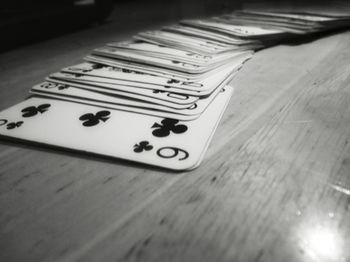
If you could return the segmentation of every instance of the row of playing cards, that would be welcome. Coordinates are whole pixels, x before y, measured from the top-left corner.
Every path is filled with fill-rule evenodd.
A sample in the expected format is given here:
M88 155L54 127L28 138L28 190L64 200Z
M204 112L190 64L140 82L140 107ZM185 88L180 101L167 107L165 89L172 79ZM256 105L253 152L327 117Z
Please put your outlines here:
M241 11L207 19L185 20L176 25L165 27L160 30L142 32L134 36L132 40L121 42L113 42L92 51L82 63L65 68L48 76L45 81L34 86L30 91L32 97L0 113L0 133L2 137L101 155L129 160L176 170L186 170L196 168L200 163L234 89L228 84L245 62L252 56L254 51L291 37L347 25L350 17L336 15L330 16L316 14L250 11Z

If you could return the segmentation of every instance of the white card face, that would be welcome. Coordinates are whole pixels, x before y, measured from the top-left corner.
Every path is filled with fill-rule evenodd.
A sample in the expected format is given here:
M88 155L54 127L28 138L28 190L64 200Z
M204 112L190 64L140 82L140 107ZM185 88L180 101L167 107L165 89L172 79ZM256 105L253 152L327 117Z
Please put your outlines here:
M191 63L206 64L212 60L212 56L198 54L196 53L182 50L155 44L145 43L147 42L124 41L126 42L115 42L107 44L108 46L112 47L126 50L136 52L146 53L147 55L152 56L182 61Z
M177 108L186 108L190 105L194 103L199 99L198 97L181 94L172 93L165 91L154 90L148 89L137 89L137 91L126 86L121 86L117 88L113 86L109 88L108 85L99 85L101 86L94 85L84 84L61 80L50 78L46 78L47 82L52 83L63 85L63 87L49 84L44 86L45 89L57 88L61 91L65 89L65 86L71 86L86 90L97 92L109 95L123 96L128 98L135 99L148 102L167 106L169 103L173 104L172 107Z
M175 25L171 26L165 27L163 29L170 32L173 32L190 36L200 37L201 38L219 41L227 44L240 46L241 45L247 45L256 44L256 42L251 40L245 40L238 38L230 37L226 35L218 33L211 32L209 31L182 25Z
M143 33L139 33L138 35L134 35L133 38L137 40L147 42L153 44L163 45L180 49L186 51L192 52L199 53L203 55L208 55L210 56L214 54L217 54L219 52L214 51L210 48L207 48L203 46L201 47L199 44L193 43L182 42L177 40L166 38L159 37L151 34L151 35Z
M277 12L276 11L270 12L260 12L256 11L253 13L262 14L273 16L290 19L300 20L312 22L328 22L337 20L339 19L334 17L330 17L319 15L311 15L306 13L304 14L293 13Z
M157 66L184 72L195 73L202 73L209 70L208 68L195 63L196 62L184 62L177 60L170 60L157 57L153 57L145 55L141 53L126 51L121 50L110 47L100 47L102 48L95 49L92 53L97 55L111 57L116 59L120 59L140 63L148 64L153 66Z
M177 89L169 87L164 86L140 84L133 84L132 82L124 83L126 82L120 83L120 80L116 80L103 78L99 78L87 76L81 76L77 77L73 74L67 73L55 73L50 75L50 78L55 79L72 82L70 83L88 84L92 85L96 87L107 88L118 90L125 88L129 90L133 89L137 89L137 90L142 88L152 90L164 91L168 91L172 93L176 93L181 95L196 96L204 96L210 94L212 90L203 90L203 92L200 90L181 89ZM138 91L133 91L136 93Z
M115 110L129 112L138 114L151 116L163 118L168 118L175 119L183 121L189 121L197 119L201 114L195 115L181 115L177 113L174 113L166 111L160 111L153 109L134 107L123 105L114 104L105 102L105 101L101 102L96 100L87 100L86 98L82 98L70 96L63 96L58 94L48 93L44 93L37 91L33 90L29 92L39 97L51 99L58 99L64 101L72 102L84 105L88 105L95 106L105 109L110 110Z
M183 81L176 80L159 76L153 75L146 73L138 71L127 69L114 67L106 65L85 62L80 64L64 68L61 71L66 73L79 74L97 77L115 79L137 83L147 83L149 84L166 86L167 85L176 87L182 85Z
M161 57L149 56L150 52L147 53L137 52L130 50L126 51L110 47L102 47L104 48L95 49L92 54L109 57L118 60L125 60L141 64L148 64L154 66L158 66L164 68L180 71L184 73L191 74L200 74L204 73L221 65L225 60L232 59L239 57L246 54L246 51L234 51L228 52L220 56L212 56L212 60L205 63L198 63L197 61L193 60L189 62L184 62L174 57L175 60L170 60L165 57Z
M309 23L305 23L300 21L297 21L300 23L293 22L298 20L291 21L282 21L286 19L283 19L270 16L259 15L255 15L244 13L240 13L236 14L227 15L220 17L214 19L218 21L223 21L224 23L243 24L271 28L275 28L280 29L287 32L298 34L303 34L314 31L318 28L314 24L310 25Z
M223 69L220 67L215 68L208 72L201 74L191 74L173 70L165 69L157 67L151 66L142 66L138 64L127 61L121 61L110 58L97 56L93 55L88 55L90 56L85 57L85 60L92 63L107 65L113 67L121 68L145 73L152 75L159 76L168 79L174 79L183 82L198 81L218 72L219 72ZM250 58L253 52L248 52L248 56L244 61Z
M200 88L204 85L200 83L195 83L191 81L181 81L174 79L170 79L158 76L155 76L144 73L139 73L135 71L128 70L126 71L122 69L108 66L99 66L99 68L93 68L97 66L90 63L81 64L62 69L62 72L69 73L72 75L65 75L71 77L76 80L80 79L87 81L111 83L138 86L143 86L150 87L152 90L154 85L164 87L171 87L179 89L185 89L187 88L196 90L200 90ZM93 79L92 77L105 78L104 80ZM74 77L74 74L79 74L80 77ZM80 76L81 74L86 76L84 77ZM114 81L110 82L112 81L108 79L113 79ZM235 69L236 68L232 68L231 71ZM225 76L223 74L223 79Z
M285 26L289 26L297 28L308 28L308 27L317 25L317 23L309 21L305 21L296 19L291 19L284 17L276 15L273 14L275 13L267 12L243 11L239 11L241 12L236 12L231 14L220 17L220 18L225 19L229 19L233 20L238 18L251 19L249 20L260 22L258 21L275 22L279 22L285 25Z
M67 86L57 85L54 88L50 82L49 86L52 88L47 88L47 82L32 87L31 93L43 96L57 98L68 101L78 102L102 107L112 109L127 111L155 116L170 118L175 118L181 120L187 121L195 119L199 117L215 98L223 87L231 80L232 76L231 77L222 82L211 95L200 99L185 108L174 108L173 104L167 105L163 105L151 103L145 103L145 102L118 97L114 97L109 95L98 93Z
M107 44L117 50L126 50L129 52L139 53L148 56L156 57L164 59L181 61L185 63L190 63L202 66L209 66L240 55L245 51L240 47L236 50L219 54L211 55L204 55L192 52L170 47L166 47L158 44L153 44L144 42L127 41L123 42L118 42Z
M140 35L145 35L163 38L166 39L172 39L176 41L181 41L181 42L197 44L200 46L208 48L215 50L223 50L230 49L230 45L216 41L192 37L190 37L186 35L170 32L158 30L154 30L156 31L148 31L140 33Z
M48 93L63 97L67 96L79 98L84 98L91 101L98 101L105 102L108 104L112 104L129 106L134 107L143 107L152 108L165 111L171 109L177 110L186 109L194 105L195 103L187 105L178 104L170 103L154 103L146 100L148 99L140 100L135 98L124 96L119 96L88 90L67 85L45 82L39 84L32 87L31 91L38 92L42 94Z
M152 75L159 76L170 79L175 79L181 81L189 81L193 79L197 79L197 78L202 75L198 74L191 74L164 68L160 68L155 66L147 65L141 65L133 62L127 61L118 60L102 56L93 55L89 55L84 58L88 62L107 65L114 67L132 70L132 71L136 71L146 73Z
M233 71L238 69L251 54L250 53L246 53L237 59L232 59L229 66L225 65L220 67L221 71L209 75L205 78L198 81L188 81L184 82L173 79L169 79L145 74L131 73L130 72L126 73L107 66L94 69L92 64L88 63L81 64L62 69L63 73L57 73L50 76L54 78L83 83L89 82L132 86L138 88L143 88L155 90L159 90L178 93L184 93L184 89L194 92L185 92L187 94L196 96L201 95L197 92L204 92L205 95L213 90L225 79L230 76Z
M183 23L190 26L196 26L205 28L209 28L216 29L220 31L221 31L242 37L253 37L260 36L258 37L273 35L282 34L286 32L276 29L265 29L257 27L249 26L234 25L221 23L205 20L186 20L181 22Z
M194 52L202 54L211 55L229 51L235 48L234 47L225 43L220 42L213 40L197 38L192 37L181 34L168 32L164 31L147 31L138 34L134 36L134 38L148 42L162 44L172 46L176 46L180 49L187 50L184 48L188 47L187 51L188 50L192 50Z
M211 79L220 74L228 68L232 70L236 69L238 70L244 62L251 58L254 52L252 51L243 51L241 52L234 52L222 57L220 54L221 64L216 65L208 72L201 74L196 74L182 73L174 71L160 70L159 68L142 66L135 64L128 63L106 58L94 56L89 56L85 58L90 62L90 68L77 68L73 69L79 73L92 74L96 76L107 77L126 80L132 80L128 73L134 73L133 78L137 81L156 84L160 85L164 85L166 80L166 85L181 88L185 85L190 87L192 82L195 82L194 86L197 86L198 82L207 83ZM99 68L102 70L92 70L91 63L93 64L110 66L114 69L112 70L104 68ZM115 70L119 70L119 74L114 73ZM70 70L66 68L65 70ZM148 76L145 75L152 75Z
M102 155L135 161L176 170L182 170L194 168L201 159L218 121L232 93L232 87L226 87L224 92L220 93L203 114L196 120L189 122L183 122L173 119L154 117L114 110L107 110L102 108L57 100L33 97L0 113L0 134L5 137L15 138L33 142Z

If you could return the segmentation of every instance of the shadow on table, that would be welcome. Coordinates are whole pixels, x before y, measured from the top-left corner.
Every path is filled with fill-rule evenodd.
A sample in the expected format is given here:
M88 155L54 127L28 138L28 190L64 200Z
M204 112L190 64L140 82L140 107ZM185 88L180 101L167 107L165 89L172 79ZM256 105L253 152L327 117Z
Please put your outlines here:
M343 33L350 30L350 27L341 27L343 28L338 28L327 31L321 32L312 33L312 34L301 35L297 37L292 37L289 39L281 41L279 44L294 46L309 43L313 42L321 38L328 37L342 33Z
M36 150L41 152L58 154L76 158L87 160L102 162L110 164L114 164L141 169L147 169L153 171L176 175L187 172L185 171L177 171L151 165L140 163L134 161L107 156L85 151L65 148L64 147L54 146L47 144L35 142L14 138L12 138L0 135L0 145L13 146L24 149Z

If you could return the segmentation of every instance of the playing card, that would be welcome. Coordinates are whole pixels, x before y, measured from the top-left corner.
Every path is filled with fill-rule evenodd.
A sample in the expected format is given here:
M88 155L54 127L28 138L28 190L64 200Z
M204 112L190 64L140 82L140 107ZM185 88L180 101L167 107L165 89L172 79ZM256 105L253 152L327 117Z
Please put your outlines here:
M326 15L316 14L305 12L304 13L298 12L294 12L274 11L269 12L259 11L251 11L251 13L258 14L262 14L281 18L285 20L292 21L297 22L295 21L312 22L323 22L328 23L326 22L340 21L349 20L350 16L338 16L340 17Z
M304 34L313 32L317 29L316 25L312 24L300 23L294 23L276 20L275 17L271 16L253 15L241 12L239 13L235 13L228 15L213 18L213 20L229 24L238 25L260 26L260 27L277 29L294 34Z
M228 44L232 46L237 46L237 49L244 50L246 50L255 46L259 46L261 44L259 41L255 40L248 40L235 37L226 35L218 32L213 32L206 30L201 29L182 25L171 25L173 26L168 26L161 28L165 31L167 31L186 35L191 37L195 37L212 40L222 42Z
M195 89L187 88L180 89L166 86L152 85L144 83L142 84L134 83L130 82L126 84L123 83L119 80L102 78L86 76L82 76L78 77L74 74L62 73L55 73L50 75L50 79L56 79L71 82L69 83L89 84L101 88L107 88L117 90L121 90L122 88L126 89L130 91L134 89L133 93L137 93L140 88L144 89L148 89L154 91L154 90L173 93L181 95L196 96L206 96L210 94L217 86L212 86L212 89L200 90L199 88ZM227 78L223 79L219 80L223 81Z
M222 18L242 19L243 18L253 20L255 19L260 22L261 21L274 22L283 24L284 26L288 26L300 28L300 29L307 28L311 25L312 27L314 24L314 22L310 21L296 19L292 19L277 14L279 13L270 12L266 12L249 10L245 10L243 11L238 11L222 16Z
M112 58L105 57L101 57L94 55L90 55L84 58L87 61L93 63L105 65L117 68L145 73L151 75L158 76L163 78L177 80L181 82L197 82L205 79L222 71L223 68L235 65L238 71L242 64L253 56L253 51L246 51L240 55L230 60L230 62L217 67L205 73L199 74L191 74L186 72L182 72L158 67L150 65L143 65L135 63L128 61L116 60Z
M112 58L94 55L88 55L83 59L90 63L99 64L113 67L114 68L122 68L120 69L145 73L151 75L158 76L169 79L175 79L179 81L190 81L194 78L201 75L192 74L192 75L180 72L147 65L142 65L128 61L116 60Z
M0 113L0 134L4 137L18 139L42 144L129 160L176 170L184 170L196 167L200 161L219 119L233 91L231 87L226 87L218 95L203 114L196 120L188 122L182 122L176 119L162 118L115 110L108 110L98 107L51 99L33 97Z
M131 52L121 50L110 47L102 47L97 49L93 50L92 54L118 59L149 65L155 66L162 67L188 73L203 73L206 69L199 65L194 63L188 62L184 62L177 60L170 60L162 58L156 57L152 57L141 53Z
M237 17L242 17L255 19L258 23L262 22L267 26L271 25L274 26L276 25L281 27L279 28L286 28L299 29L301 32L308 33L325 30L348 25L350 21L350 17L341 15L339 16L333 16L329 14L315 13L309 12L307 11L299 12L271 11L244 10L246 11L236 12L229 16L236 19L237 21Z
M100 47L102 48L95 49L92 54L112 58L118 60L123 60L145 65L149 65L172 70L179 71L183 73L192 74L200 74L204 73L221 65L224 60L234 59L246 54L246 52L242 51L233 51L217 58L215 57L210 61L200 63L194 59L185 61L180 58L168 59L167 57L150 55L152 52L136 52L132 50L114 48L110 47Z
M300 12L287 12L275 11L271 13L276 17L281 17L288 20L288 22L293 21L293 22L298 21L305 23L311 24L319 31L323 30L327 30L335 28L339 28L344 26L348 26L350 23L350 18L349 14L345 15L340 13L336 13L328 12L327 14L321 13L323 12L316 13L308 11Z
M44 83L34 86L30 92L39 95L47 97L56 98L68 101L77 102L107 108L133 112L137 113L170 118L175 118L186 121L196 119L209 105L225 85L231 80L232 76L219 85L211 95L200 99L185 108L174 108L173 104L169 105L162 105L153 103L149 103L124 97L118 97L85 90L68 86L64 86L64 89L60 89L61 85L59 85L55 88L46 89L47 83Z
M133 52L145 55L146 56L156 57L165 59L178 61L186 63L193 63L202 66L208 66L226 62L244 53L248 49L247 47L244 51L243 48L235 50L231 52L224 53L212 55L205 55L198 53L188 51L179 49L180 48L169 47L157 44L153 44L140 41L126 41L122 42L116 42L108 44L107 45L114 48L116 50L127 50L127 52Z
M222 32L234 36L242 38L253 39L264 39L274 37L280 37L290 34L282 30L276 29L270 29L272 28L267 29L256 26L237 25L224 23L225 22L219 22L211 19L203 20L198 19L196 20L184 20L180 23L188 26L210 30L216 32Z
M168 108L166 111L158 111L159 107L155 106L156 109L153 109L141 107L136 107L125 105L115 104L103 101L96 100L89 100L85 98L69 96L61 94L54 94L53 92L47 93L49 92L43 93L39 91L32 90L30 93L34 94L36 97L58 99L57 100L67 101L81 104L88 105L96 106L102 108L122 111L136 113L143 115L155 116L158 117L175 119L183 121L188 121L196 119L200 116L200 114L196 115L186 115L170 112L171 111L175 111Z
M50 94L62 97L68 96L78 98L82 98L91 101L98 101L105 102L109 104L113 104L129 106L134 107L148 107L157 106L161 111L161 109L165 110L170 108L178 110L181 109L186 109L194 105L196 103L186 104L164 103L159 103L159 101L150 101L146 99L143 100L128 96L126 96L111 94L89 90L72 86L49 82L44 82L37 85L33 86L30 92L33 93L42 94L40 95Z
M232 93L234 88L226 86L242 66L252 55L254 51L288 38L350 25L350 18L348 14L305 10L301 12L267 11L244 10L205 19L182 20L179 24L164 27L160 30L141 32L128 41L110 43L103 47L96 49L85 58L86 62L64 68L60 72L51 74L47 81L32 87L31 92L34 96L0 113L0 137L30 142L139 162L176 170L192 169L198 166L202 160L206 150Z
M118 49L142 53L146 54L150 56L165 58L172 60L176 60L184 62L194 63L205 64L209 62L213 59L213 56L199 54L192 52L187 51L164 46L161 45L148 43L140 41L126 41L122 42L117 42L109 43L106 45L114 48Z
M136 74L130 75L130 72L126 73L118 71L110 67L101 67L97 69L86 70L89 64L82 64L63 69L61 70L65 73L56 73L51 75L50 77L63 80L81 83L93 82L97 85L99 83L115 85L130 86L130 88L142 88L156 90L199 96L207 95L210 93L228 77L235 71L238 69L241 64L240 62L236 63L230 63L230 65L225 66L218 72L214 74L210 74L205 78L198 81L181 81L144 74Z
M212 55L231 51L239 49L234 46L218 41L206 39L202 39L197 37L189 36L182 34L157 30L159 31L150 31L142 32L134 36L135 39L155 44L159 44L167 46L176 47L182 50L186 50L204 55Z
M189 107L199 99L198 97L172 93L165 91L142 89L138 89L136 93L130 92L130 88L126 87L117 89L115 88L109 88L105 86L96 86L88 84L81 84L73 82L66 81L48 78L46 82L42 85L38 85L33 87L33 89L41 89L37 91L43 92L57 89L57 92L61 92L70 86L84 90L94 91L94 92L108 95L113 96L119 96L127 98L134 99L138 100L171 107L180 109Z

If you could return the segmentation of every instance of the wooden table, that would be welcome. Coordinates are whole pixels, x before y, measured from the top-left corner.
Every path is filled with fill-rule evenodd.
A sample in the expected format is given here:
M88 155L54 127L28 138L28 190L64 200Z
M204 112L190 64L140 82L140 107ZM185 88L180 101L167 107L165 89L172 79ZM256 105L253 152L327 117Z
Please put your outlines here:
M124 161L106 159L77 154L0 141L0 261L44 261L83 262L98 261L278 261L350 261L350 34L345 31L304 44L276 46L259 52L246 64L232 83L235 87L235 93L217 130L201 166L194 171L182 173L174 173ZM85 30L13 51L1 55L0 110L24 99L30 87L52 72L81 61L81 57L95 47L112 40L125 38L140 30L152 27L154 23L136 20L125 29L125 23L114 23Z

